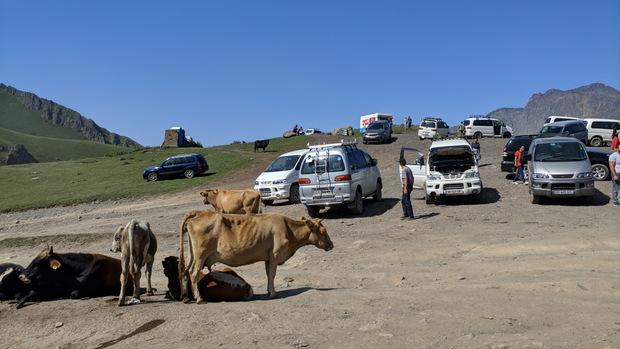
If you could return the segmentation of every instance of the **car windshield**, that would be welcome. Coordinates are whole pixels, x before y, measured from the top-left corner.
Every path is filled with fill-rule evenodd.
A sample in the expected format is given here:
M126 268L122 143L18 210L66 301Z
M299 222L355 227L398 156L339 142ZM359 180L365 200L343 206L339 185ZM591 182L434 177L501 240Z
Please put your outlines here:
M276 159L264 172L272 172L285 171L292 170L299 159L300 155L292 155L288 156L282 156Z
M563 131L563 127L561 126L544 126L540 132L540 134L559 134Z
M535 150L534 161L547 162L581 161L588 159L588 155L584 150L580 143L574 142L559 142L555 143L546 143L537 145Z
M384 129L383 124L377 123L372 123L368 126L367 130L373 130L375 131L382 130Z
M339 154L334 154L336 155L322 156L317 157L313 156L308 156L305 160L302 166L301 171L302 174L320 173L329 172L339 172L344 171L345 168L342 156Z

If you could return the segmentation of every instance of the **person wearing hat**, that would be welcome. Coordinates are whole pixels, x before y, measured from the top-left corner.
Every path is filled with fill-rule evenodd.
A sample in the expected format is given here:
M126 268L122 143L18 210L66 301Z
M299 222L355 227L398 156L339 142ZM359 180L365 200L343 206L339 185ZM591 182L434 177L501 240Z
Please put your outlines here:
M411 192L413 189L413 184L414 180L413 175L411 169L406 166L406 161L403 157L398 161L402 169L402 173L401 176L403 184L402 198L401 200L403 212L403 216L399 219L404 220L413 220L414 218L410 196Z

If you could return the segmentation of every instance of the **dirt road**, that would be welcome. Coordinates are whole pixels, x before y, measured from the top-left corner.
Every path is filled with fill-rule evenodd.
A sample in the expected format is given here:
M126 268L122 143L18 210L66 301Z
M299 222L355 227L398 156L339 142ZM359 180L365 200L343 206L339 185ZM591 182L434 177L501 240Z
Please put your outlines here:
M107 202L0 215L0 238L77 233L110 233L134 217L149 221L159 241L154 279L155 297L145 297L142 304L119 308L112 297L81 300L61 300L32 304L18 311L9 302L0 303L0 348L96 348L115 347L194 348L198 347L251 348L620 348L620 294L619 209L610 204L611 182L597 182L594 204L588 207L571 200L548 201L540 205L530 205L526 186L512 184L511 177L500 171L501 151L506 139L482 139L481 174L484 186L484 203L476 205L461 201L426 206L422 191L415 191L412 196L416 221L402 222L397 160L401 145L426 150L429 144L409 133L399 135L388 145L359 145L378 159L384 182L384 199L378 204L366 199L364 213L357 217L340 210L329 210L321 216L335 247L330 253L307 245L277 270L276 287L280 298L272 300L265 295L267 282L263 263L234 269L254 286L255 299L248 302L195 304L167 301L162 297L167 288L160 261L168 255L178 255L178 226L185 211L205 208L198 193L201 188L157 197ZM228 182L216 184L220 188L251 188L256 177L277 154L265 152L262 165L239 174ZM13 261L26 265L44 247L0 249L0 261ZM55 245L56 252L96 252L110 255L108 241L86 245ZM307 216L303 206L276 203L263 209L267 212L279 212L295 218Z

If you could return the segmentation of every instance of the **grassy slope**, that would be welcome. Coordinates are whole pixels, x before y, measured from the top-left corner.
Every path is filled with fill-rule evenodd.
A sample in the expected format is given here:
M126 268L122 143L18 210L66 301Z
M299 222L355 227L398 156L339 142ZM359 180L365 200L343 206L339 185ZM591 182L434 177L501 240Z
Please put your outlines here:
M0 166L0 191L2 195L0 202L0 212L17 211L63 205L164 193L180 189L206 185L207 183L231 176L235 171L252 165L262 155L253 153L252 143L205 148L151 148L119 153L113 155L76 160L20 165ZM208 172L191 179L183 178L150 182L142 179L142 173L145 168L159 164L169 156L194 152L202 153L206 158L210 168ZM281 153L292 150L305 148L307 142L317 138L303 136L286 139L282 138L271 139L268 151Z
M80 133L63 126L56 125L40 117L40 113L26 108L18 102L16 98L0 91L0 145L7 147L21 144L40 162L72 160L90 157L97 157L114 152L124 151L128 148L89 141ZM6 156L6 151L0 152L0 156Z

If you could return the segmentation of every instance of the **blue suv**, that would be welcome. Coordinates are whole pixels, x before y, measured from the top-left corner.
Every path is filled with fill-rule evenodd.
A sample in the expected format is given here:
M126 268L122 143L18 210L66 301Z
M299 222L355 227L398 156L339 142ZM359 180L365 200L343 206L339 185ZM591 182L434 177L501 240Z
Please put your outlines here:
M160 178L169 177L174 177L183 176L187 178L192 178L197 174L203 173L209 169L207 162L202 154L194 153L196 154L188 154L173 156L168 158L159 165L157 166L150 167L144 170L143 174L143 178L152 181L156 181Z

